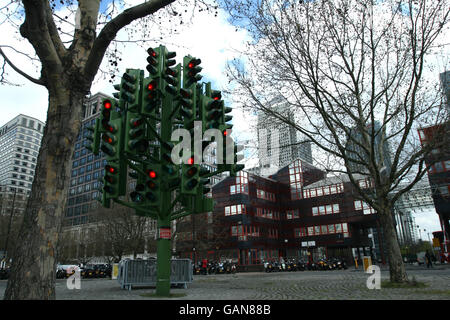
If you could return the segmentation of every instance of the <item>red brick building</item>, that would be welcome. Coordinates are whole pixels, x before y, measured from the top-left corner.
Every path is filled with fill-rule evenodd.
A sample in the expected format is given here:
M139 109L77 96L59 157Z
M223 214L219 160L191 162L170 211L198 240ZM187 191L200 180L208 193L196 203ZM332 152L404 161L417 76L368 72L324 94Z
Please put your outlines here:
M188 223L177 224L177 250L181 256L189 257L195 260L205 257L211 260L232 259L242 267L250 268L261 266L264 260L287 258L311 257L317 259L324 257L344 257L350 264L359 251L360 256L372 254L373 241L368 237L369 231L382 254L383 250L378 238L377 218L376 212L354 197L354 190L345 175L341 178L326 178L325 173L305 162L298 160L283 168L269 178L265 178L242 171L235 177L229 177L213 186L213 197L215 201L215 208L213 213L197 215L186 219ZM361 177L360 183L369 187L367 180ZM378 258L385 260L381 253ZM192 225L195 219L195 231Z

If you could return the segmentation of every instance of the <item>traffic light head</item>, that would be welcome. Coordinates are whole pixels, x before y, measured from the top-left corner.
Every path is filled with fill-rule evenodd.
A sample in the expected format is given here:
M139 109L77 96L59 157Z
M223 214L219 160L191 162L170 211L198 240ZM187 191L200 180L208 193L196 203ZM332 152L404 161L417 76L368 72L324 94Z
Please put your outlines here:
M163 61L162 62L162 76L166 83L164 90L168 93L172 95L177 95L180 87L181 65L175 67L171 67L176 64L175 58L176 56L176 52L171 52L167 50L165 46L160 46L160 50L162 54Z
M120 154L122 150L122 138L121 140L122 132L122 119L118 118L118 119L108 121L104 120L103 127L104 131L101 138L101 144L100 148L106 155L106 159L109 161L113 160L117 160L120 158Z
M99 132L102 133L109 131L110 131L109 124L110 119L111 121L111 115L113 111L116 102L110 99L104 99L102 102L99 121L100 125Z
M145 188L144 193L145 201L151 206L159 206L161 199L161 166L157 164L153 164L146 167L145 172Z
M105 166L105 170L103 178L103 192L105 193L105 197L108 199L115 199L119 197L120 193L120 177L119 168L116 164L110 163L109 163Z
M214 128L217 129L221 123L221 118L222 114L220 108L220 100L214 100L213 98L201 95L201 115L203 127L204 130L210 129Z
M202 68L201 66L200 68L201 60L190 56L186 56L183 60L183 88L187 88L191 86L200 80L201 80L202 76L199 73L201 72Z
M120 85L115 85L114 88L120 92L114 94L115 97L120 99L119 103L122 108L125 103L129 104L127 110L136 110L139 104L140 78L141 70L135 69L127 69L125 73L123 74L122 79Z
M148 64L146 67L147 71L149 72L151 76L156 77L160 77L161 73L162 64L161 61L162 57L161 52L161 47L157 47L159 48L149 48L147 51L148 55L147 60Z
M146 137L146 131L145 120L140 114L131 112L126 112L126 123L124 139L124 151L130 154L144 154L148 151L149 143Z
M86 138L92 142L85 147L94 154L96 155L99 153L100 143L100 123L99 119L96 119L94 128L88 126L87 130L91 132L90 133Z
M147 116L151 116L155 117L160 111L162 101L161 98L162 94L160 89L161 85L161 80L157 79L149 77L150 78L144 78L143 81L142 100L140 114Z
M182 164L181 190L181 194L185 194L196 195L198 190L200 176L199 175L199 165L194 164L194 157L192 156L188 158L188 159L186 164Z

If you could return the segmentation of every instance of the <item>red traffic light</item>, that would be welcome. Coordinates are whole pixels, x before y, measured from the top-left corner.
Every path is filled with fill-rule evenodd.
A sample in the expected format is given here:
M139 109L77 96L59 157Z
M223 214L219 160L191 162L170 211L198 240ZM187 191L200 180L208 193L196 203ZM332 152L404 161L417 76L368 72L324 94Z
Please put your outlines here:
M150 91L152 91L156 89L157 87L157 82L155 81L150 82L147 86L147 89Z
M103 107L108 110L112 108L112 104L109 100L105 100L103 103Z
M188 64L188 68L191 69L192 69L201 63L201 59L195 59L195 58L191 60Z
M153 48L149 48L147 51L149 55L153 57L157 57L158 54L157 53Z
M157 176L155 171L151 170L148 170L147 173L149 177L153 179L157 177L155 176Z
M187 162L189 165L193 165L194 163L194 157L190 157Z
M106 165L105 168L106 171L110 173L115 174L116 172L116 168L114 168L114 167L110 165Z

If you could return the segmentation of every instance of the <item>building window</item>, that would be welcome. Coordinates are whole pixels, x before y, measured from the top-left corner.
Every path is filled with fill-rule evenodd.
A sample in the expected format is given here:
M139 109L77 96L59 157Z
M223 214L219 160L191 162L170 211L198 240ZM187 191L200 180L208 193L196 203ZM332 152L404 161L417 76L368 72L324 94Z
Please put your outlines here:
M230 186L230 194L236 194L241 193L248 194L248 173L244 171L239 171L236 177L236 184Z
M350 235L348 231L348 227L347 223L337 223L339 224L320 225L316 226L312 226L294 229L294 236L297 237L316 236L321 235L341 233L343 234L344 238L349 237Z
M332 204L328 205L320 206L316 207L312 207L312 215L314 216L332 214L339 213L340 211L339 204Z
M274 202L276 201L275 196L275 194L270 192L265 191L260 189L257 189L257 198L266 200Z
M302 197L302 187L303 183L302 168L301 161L297 160L292 163L289 166L290 190L291 188L291 200L295 200L303 198Z
M289 219L295 219L299 218L299 213L298 209L296 210L287 210L286 213L286 218Z
M237 204L239 205L226 206L225 209L225 216L235 215L244 214L246 213L245 205L241 204Z
M338 183L340 184L335 184L327 186L323 186L314 188L306 189L303 190L303 197L306 198L311 198L320 196L325 195L341 193L345 190L344 189L343 183Z
M355 200L354 202L354 206L356 211L362 210L364 215L376 213L376 210L375 210L369 205L365 202L360 200Z

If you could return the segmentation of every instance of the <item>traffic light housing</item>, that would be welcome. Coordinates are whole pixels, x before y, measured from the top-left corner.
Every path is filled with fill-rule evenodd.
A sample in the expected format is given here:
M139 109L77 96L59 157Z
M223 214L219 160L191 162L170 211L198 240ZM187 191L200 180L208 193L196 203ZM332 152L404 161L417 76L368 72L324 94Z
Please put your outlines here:
M176 63L174 59L177 53L167 51L164 46L164 59L163 63L164 69L164 80L166 81L165 92L166 92L174 96L177 95L181 86L181 66L179 63L177 66L173 67Z
M198 192L199 183L200 178L199 173L200 175L200 170L199 165L194 163L194 155L188 158L187 163L182 163L181 176L181 191L180 189L181 194L190 195L196 195Z
M161 202L161 173L162 175L161 169L161 165L157 164L149 164L145 166L145 184L144 195L145 203L151 206L159 207Z
M107 196L108 197L113 199L114 198L118 198L119 196L120 174L119 170L119 166L115 163L108 163L104 168L105 170L103 180L103 189Z
M162 63L161 46L157 48L151 48L147 49L148 56L147 59L148 64L146 68L152 78L153 77L159 78L161 77Z
M148 150L149 143L146 134L146 125L145 120L140 114L132 112L126 112L126 122L124 138L124 151L128 153L133 155L140 154L146 154Z
M140 86L141 70L135 69L126 69L126 71L123 75L120 84L114 86L115 89L119 91L113 94L115 98L118 98L120 106L123 108L124 104L127 103L127 110L137 111L139 104L139 96Z
M106 156L106 161L112 161L119 160L122 150L122 119L118 118L117 119L111 120L107 122L104 122L103 127L106 131L102 134L100 148Z
M217 129L221 123L222 115L221 105L219 100L216 100L210 97L205 96L201 95L201 115L203 127L203 130L206 130L214 128Z
M183 87L186 88L190 87L197 82L202 79L202 77L199 73L201 72L202 68L201 66L200 68L201 60L202 59L195 58L191 56L185 56L183 60Z
M100 121L97 117L94 127L89 127L85 128L91 133L86 138L92 142L85 147L95 155L99 154L100 146Z
M113 112L116 108L118 103L116 100L110 99L103 99L100 111L100 115L99 120L100 124L99 131L100 133L104 133L110 131L109 125L109 121L113 118L111 118Z

